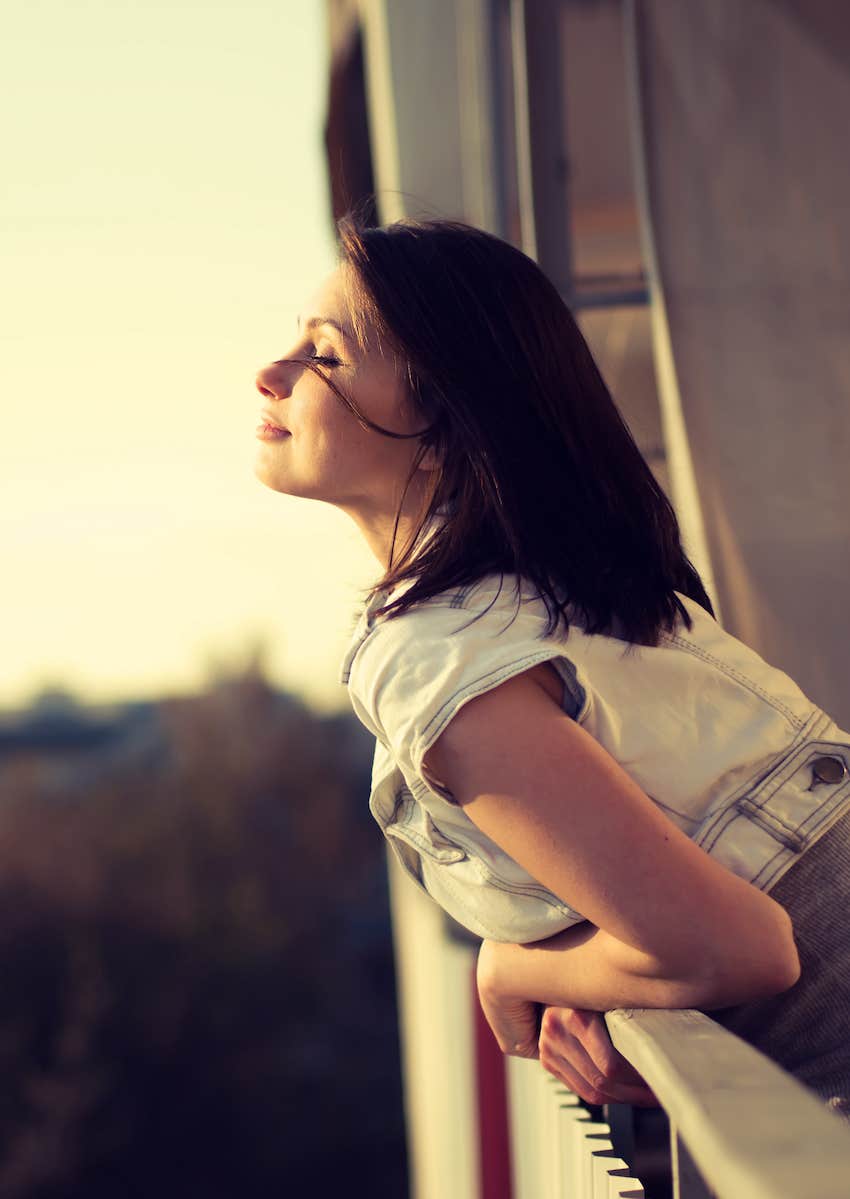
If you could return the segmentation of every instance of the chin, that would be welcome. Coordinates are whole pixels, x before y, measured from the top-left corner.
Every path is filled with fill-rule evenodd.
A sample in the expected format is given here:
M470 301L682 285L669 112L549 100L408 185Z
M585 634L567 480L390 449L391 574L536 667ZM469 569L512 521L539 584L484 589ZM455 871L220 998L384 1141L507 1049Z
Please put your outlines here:
M328 498L322 491L308 485L294 483L290 480L261 461L254 464L253 472L256 479L269 489L284 495L299 498L322 501Z
M283 480L276 476L276 472L268 468L267 464L258 461L254 466L253 471L255 478L261 483L270 489L285 494L290 494L288 487L285 486Z

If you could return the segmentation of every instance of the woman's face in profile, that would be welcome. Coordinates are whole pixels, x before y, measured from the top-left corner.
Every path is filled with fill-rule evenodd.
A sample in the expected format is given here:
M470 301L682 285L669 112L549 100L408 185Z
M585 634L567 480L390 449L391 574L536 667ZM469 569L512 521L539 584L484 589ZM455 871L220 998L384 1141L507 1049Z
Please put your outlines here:
M255 474L267 487L285 494L327 501L350 513L367 516L395 514L417 445L417 439L398 440L362 427L352 413L317 374L301 363L287 359L312 359L355 404L364 415L387 430L408 433L422 427L422 421L411 409L396 361L376 348L376 338L367 337L368 349L362 349L354 336L345 267L340 266L324 279L302 308L296 336L283 357L260 370L255 381L261 396Z

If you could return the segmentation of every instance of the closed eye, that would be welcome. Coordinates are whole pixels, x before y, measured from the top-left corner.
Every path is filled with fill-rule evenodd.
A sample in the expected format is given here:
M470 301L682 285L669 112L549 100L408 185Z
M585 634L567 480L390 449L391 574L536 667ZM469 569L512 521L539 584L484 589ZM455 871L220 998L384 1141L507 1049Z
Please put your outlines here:
M333 356L313 354L307 355L311 361L317 362L330 367L342 365L339 359Z

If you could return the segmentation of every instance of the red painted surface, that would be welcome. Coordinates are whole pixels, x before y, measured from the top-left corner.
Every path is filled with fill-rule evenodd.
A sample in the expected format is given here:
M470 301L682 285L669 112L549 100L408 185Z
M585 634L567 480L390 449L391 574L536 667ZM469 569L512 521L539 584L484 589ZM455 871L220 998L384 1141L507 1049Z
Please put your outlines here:
M510 1147L505 1060L487 1023L478 998L474 962L471 977L471 992L473 1008L474 1044L478 1114L480 1185L480 1199L512 1199Z

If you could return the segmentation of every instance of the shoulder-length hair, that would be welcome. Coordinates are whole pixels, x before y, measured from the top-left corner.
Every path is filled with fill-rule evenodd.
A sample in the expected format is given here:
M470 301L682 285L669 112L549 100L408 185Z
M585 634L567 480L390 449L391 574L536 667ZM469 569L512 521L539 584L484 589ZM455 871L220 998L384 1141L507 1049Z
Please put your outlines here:
M414 534L396 556L397 520L388 569L369 594L407 583L401 594L382 611L391 617L447 589L472 583L493 572L518 576L531 581L546 604L548 635L576 619L587 632L613 634L635 644L653 645L682 618L689 629L692 623L677 591L714 613L698 574L683 550L673 508L635 445L573 317L553 284L530 258L511 245L479 229L454 221L405 219L381 228L367 227L349 213L338 222L340 261L350 268L355 314L386 344L404 366L411 400L423 423L408 485L429 449L438 460ZM362 422L379 433L392 434L367 420L348 397L341 396Z

